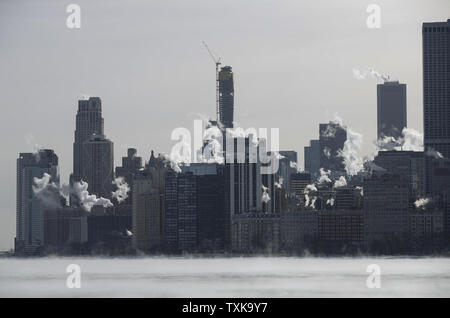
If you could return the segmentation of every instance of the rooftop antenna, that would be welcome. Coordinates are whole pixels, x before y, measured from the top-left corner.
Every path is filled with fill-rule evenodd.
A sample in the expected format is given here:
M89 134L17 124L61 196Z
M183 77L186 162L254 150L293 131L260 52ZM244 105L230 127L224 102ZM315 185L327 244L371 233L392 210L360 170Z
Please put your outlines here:
M220 100L219 94L220 96L219 89L219 67L221 64L220 57L218 57L217 59L208 46L204 40L203 43L206 49L213 60L215 64L216 70L216 119L218 124L220 122L219 113L219 98Z

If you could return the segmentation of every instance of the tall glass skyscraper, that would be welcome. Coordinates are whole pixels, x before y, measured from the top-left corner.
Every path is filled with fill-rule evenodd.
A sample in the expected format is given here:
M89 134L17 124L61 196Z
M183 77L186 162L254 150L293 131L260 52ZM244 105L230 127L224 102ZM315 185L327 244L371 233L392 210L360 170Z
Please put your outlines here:
M432 149L438 151L446 158L450 158L450 19L445 22L440 22L424 23L422 28L423 42L423 73L424 123L424 140L425 150ZM450 178L450 166L437 162L432 157L427 157L426 162L426 189L427 193L438 192L443 189L434 189L432 182L434 180Z

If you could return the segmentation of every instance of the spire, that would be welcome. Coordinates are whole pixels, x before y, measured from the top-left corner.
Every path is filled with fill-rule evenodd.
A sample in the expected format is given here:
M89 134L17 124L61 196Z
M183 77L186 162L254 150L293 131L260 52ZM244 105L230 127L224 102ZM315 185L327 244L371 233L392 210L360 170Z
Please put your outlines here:
M154 151L152 150L151 150L151 154L150 159L148 165L150 167L156 167L156 159L154 155Z

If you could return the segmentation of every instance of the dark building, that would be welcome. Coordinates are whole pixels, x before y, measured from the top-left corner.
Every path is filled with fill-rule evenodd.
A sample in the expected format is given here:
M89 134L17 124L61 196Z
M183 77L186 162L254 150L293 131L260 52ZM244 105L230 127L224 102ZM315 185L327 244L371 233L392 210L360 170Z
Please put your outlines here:
M142 158L137 155L137 150L133 148L129 148L127 152L127 157L122 157L122 166L116 167L115 172L115 176L124 178L125 182L129 185L130 191L128 194L128 198L121 204L131 205L132 198L133 178L138 174L142 167Z
M424 90L423 94L424 100L424 142L425 150L433 150L438 151L446 158L450 158L450 53L450 19L445 22L438 22L424 23L422 28L423 44L423 86ZM426 157L426 192L429 194L440 194L438 193L433 193L432 184L434 177L450 178L450 167L448 164L444 166L439 166L438 160L431 157Z
M164 202L165 188L165 177L167 170L161 157L155 158L153 151L152 151L150 159L143 170L138 172L135 176L133 181L132 200L133 243L135 248L142 251L147 252L161 251L164 247L165 243L164 239L165 233L165 206Z
M330 170L333 174L336 173L345 172L344 161L343 157L340 154L344 146L344 144L347 139L347 132L339 123L329 122L328 124L319 124L320 156L320 168L323 168L325 170Z
M291 191L290 195L295 197L297 199L295 203L296 204L301 203L302 206L304 206L305 199L304 196L304 192L307 185L311 183L311 177L310 173L306 173L301 172L303 173L297 173L291 174L290 183L290 187Z
M231 66L223 66L218 74L219 90L219 116L218 121L222 124L224 128L233 128L234 110L234 93L233 74Z
M130 230L132 227L132 219L131 215L117 215L100 211L100 213L92 213L87 216L87 240L92 251L97 253L120 254L126 251L126 250L131 244L131 234Z
M127 157L122 157L122 166L116 167L115 171L116 177L123 177L127 183L131 186L132 184L133 178L139 171L143 167L142 162L142 158L137 155L137 150L133 148L128 148L127 153Z
M270 214L258 212L250 213L237 214L232 217L231 233L232 239L232 250L236 252L247 253L276 253L279 251L280 243L280 214Z
M338 248L347 248L354 249L363 246L364 240L364 214L362 210L323 210L318 212L318 231L319 239L322 245L322 247L325 251L336 252Z
M301 211L283 211L280 216L280 246L283 251L289 252L302 253L306 249L313 245L318 240L318 215L317 211L299 210Z
M37 196L33 189L35 178L42 179L46 173L50 176L50 182L54 182L59 183L59 177L58 158L54 151L49 149L40 150L36 153L20 153L17 163L16 177L17 182L16 197L16 227L15 250L16 254L36 254L41 252L45 242L45 211L50 208L54 208L60 204L60 199L57 193L52 193L44 192Z
M385 137L383 136L398 138L402 137L402 132L403 128L407 127L407 105L406 84L401 84L397 81L387 81L382 84L377 84L377 133L378 139Z
M76 116L75 140L73 146L73 173L71 177L71 182L79 182L83 177L83 143L88 140L92 134L100 135L104 135L104 121L102 117L102 110L101 99L98 97L91 97L87 100L78 100L78 110Z
M374 175L369 179L364 180L364 199L363 203L364 209L365 231L365 237L368 248L374 252L389 253L405 252L407 247L408 221L408 215L411 201L410 196L410 187L408 178L401 175L387 174L381 175Z
M361 209L362 207L362 202L360 192L357 188L349 186L341 187L335 189L335 195L334 208L338 210L342 210Z
M305 166L304 168L306 172L310 173L313 179L315 179L319 176L320 164L320 141L318 140L311 140L309 146L304 147L304 160Z
M375 171L376 174L383 174L387 173L392 174L396 174L404 177L408 181L410 194L411 203L420 197L424 196L424 165L425 157L423 152L407 151L379 151L377 156L374 159L374 163L379 167L381 171Z
M83 142L82 151L83 149L82 160L83 163L82 168L82 180L88 183L88 191L92 194L94 194L100 197L111 198L112 194L112 183L114 176L114 160L113 156L114 152L113 147L113 143L102 135L92 134L89 139Z
M279 154L283 157L279 161L279 168L275 176L275 181L279 183L286 190L286 194L291 192L290 184L291 186L290 178L291 174L297 172L297 168L298 163L297 152L295 151L279 151Z
M230 222L225 214L223 189L224 185L222 173L216 164L192 164L188 166L183 166L181 174L170 171L166 174L165 189L165 237L167 248L172 252L207 251L217 251L225 249L227 233L230 229Z

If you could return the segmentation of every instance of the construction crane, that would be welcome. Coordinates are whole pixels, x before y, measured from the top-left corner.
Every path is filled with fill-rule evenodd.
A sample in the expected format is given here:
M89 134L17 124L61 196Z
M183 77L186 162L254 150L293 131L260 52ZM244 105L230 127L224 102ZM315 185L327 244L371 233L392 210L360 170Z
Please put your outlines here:
M209 48L205 41L203 41L203 43L209 54L213 60L215 64L216 70L216 119L218 124L220 121L220 109L219 105L220 101L219 82L219 67L221 64L220 57L218 58L216 58Z

